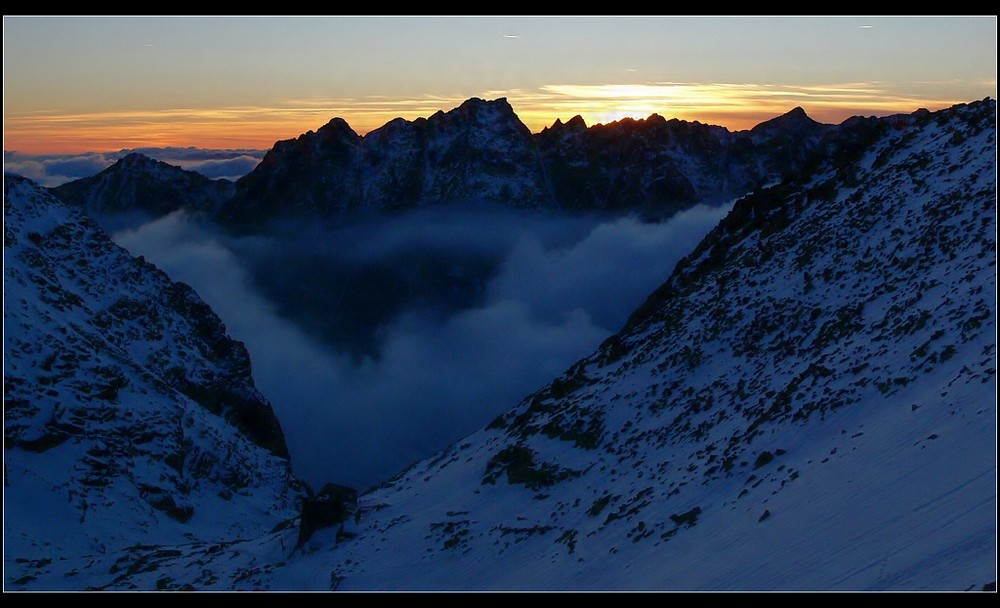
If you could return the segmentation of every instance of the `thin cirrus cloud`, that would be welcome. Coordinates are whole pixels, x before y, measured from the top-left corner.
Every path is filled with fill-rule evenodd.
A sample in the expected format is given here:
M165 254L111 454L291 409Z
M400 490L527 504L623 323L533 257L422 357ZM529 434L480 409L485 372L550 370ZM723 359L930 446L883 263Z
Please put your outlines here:
M870 82L806 85L664 82L636 84L552 84L532 89L510 89L451 95L428 95L400 98L384 96L332 98L287 99L268 106L160 109L81 113L36 112L5 117L5 148L35 153L117 149L147 146L194 146L210 148L269 148L276 140L292 138L305 131L317 129L335 116L343 118L362 135L397 117L413 119L456 107L469 97L506 97L520 118L533 133L555 122L581 115L588 124L605 123L626 117L644 118L655 112L665 117L719 124L734 130L746 129L800 105L812 116L821 122L838 123L853 115L880 115L913 111L921 107L937 109L967 101L956 92L968 88L969 83L944 81L897 84ZM978 87L995 88L995 81L972 84Z

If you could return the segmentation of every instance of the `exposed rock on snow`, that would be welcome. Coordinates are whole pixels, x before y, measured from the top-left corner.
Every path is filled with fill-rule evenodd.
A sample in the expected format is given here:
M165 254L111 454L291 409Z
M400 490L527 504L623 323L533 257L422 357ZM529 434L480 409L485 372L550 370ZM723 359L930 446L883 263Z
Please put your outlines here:
M34 583L40 588L76 588L88 586L72 576L101 556L130 547L255 537L297 513L302 490L291 474L283 434L268 401L254 388L249 357L242 344L229 338L220 319L186 285L175 283L153 266L121 249L92 221L28 180L7 174L4 185L5 310L4 315L5 560L6 584L18 588Z

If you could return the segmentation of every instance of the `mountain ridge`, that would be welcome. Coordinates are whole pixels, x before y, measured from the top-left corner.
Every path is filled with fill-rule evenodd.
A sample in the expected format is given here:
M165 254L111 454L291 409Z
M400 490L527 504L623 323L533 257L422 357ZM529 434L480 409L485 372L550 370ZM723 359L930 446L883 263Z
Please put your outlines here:
M731 132L724 128L652 115L645 119L626 119L590 127L577 115L564 124L559 120L537 134L530 133L504 97L489 101L472 97L453 110L410 121L398 118L360 137L341 119L333 119L323 129L278 142L255 170L237 182L234 197L222 206L216 219L232 227L259 226L269 220L299 215L330 216L352 210L394 211L471 200L487 201L507 205L582 211L632 211L655 218L667 216L699 201L732 199L776 175L795 169L833 126L820 124L794 111L758 132ZM773 155L768 149L785 148L794 143L799 149L797 155L778 149ZM339 124L337 136L321 134L321 130Z
M397 118L361 136L341 117L335 117L319 128L275 143L255 169L234 183L220 181L191 184L191 176L175 172L127 171L118 163L105 174L64 184L54 191L73 204L84 205L93 213L141 210L158 217L182 207L188 212L208 215L231 229L256 231L272 220L308 217L338 220L343 214L374 211L393 213L427 206L478 200L507 206L557 209L565 211L633 213L658 221L698 202L727 202L804 165L813 154L823 154L823 138L840 127L815 122L799 107L745 131L734 131L696 121L668 120L658 114L588 126L578 114L565 123L559 119L535 135L528 130L504 96L490 101L473 96L454 109L411 120ZM145 180L151 188L135 186ZM168 193L157 198L150 191Z

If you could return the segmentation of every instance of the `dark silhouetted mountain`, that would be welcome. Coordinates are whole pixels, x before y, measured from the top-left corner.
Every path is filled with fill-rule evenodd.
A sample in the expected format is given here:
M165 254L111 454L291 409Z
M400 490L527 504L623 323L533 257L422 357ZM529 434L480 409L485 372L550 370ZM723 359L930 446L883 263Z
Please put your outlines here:
M802 113L802 117L814 126L806 129L802 122L777 119L775 125L764 130L768 137L749 132L731 132L722 127L675 119L667 120L656 114L642 120L624 119L608 124L585 128L582 119L576 117L565 125L555 125L539 134L536 139L555 200L563 209L633 211L654 218L662 218L699 202L722 203L743 195L759 185L802 167L809 155L816 152L823 134L834 127L813 122ZM787 155L785 138L795 140L796 156Z
M812 121L800 107L747 131L732 132L722 127L653 116L588 127L579 115L532 135L504 98L488 101L472 98L453 110L414 120L395 119L361 138L342 118L335 118L321 128L275 144L258 167L235 183L214 180L132 153L96 176L68 183L53 189L58 196L98 217L117 213L140 212L157 217L182 208L194 213L208 213L227 226L251 229L269 221L302 217L340 219L347 214L402 211L450 203L489 203L515 207L641 214L650 219L661 219L698 202L724 203L803 167L811 158L824 156L824 138L839 128Z
M762 123L750 130L751 138L758 147L767 150L768 159L773 168L786 173L797 168L801 168L824 135L837 130L836 127L819 123L810 118L801 107L796 107L787 113ZM827 154L836 154L833 150Z
M132 153L120 159L113 165L93 176L73 181L51 189L60 199L70 205L84 210L94 216L125 212L141 212L156 217L181 209L197 214L212 214L225 201L231 197L234 190L234 184L226 180L211 180L198 173L157 161L139 153Z
M816 135L822 131L825 125L810 118L802 108L797 106L785 114L761 123L751 129L751 133L757 136L771 136L775 134L799 134L809 136Z
M335 119L318 131L277 143L255 170L237 182L234 197L221 208L218 219L229 226L253 227L269 220L305 216L333 217L347 211L398 211L440 204L482 202L522 207L588 211L636 212L657 220L699 202L725 202L749 192L752 188L801 167L832 126L813 122L798 108L749 132L731 132L724 128L653 116L641 120L627 119L588 128L579 115L564 124L559 120L537 135L531 135L504 98L488 102L474 97L452 111L413 121L396 119L361 138L341 119Z
M429 118L412 121L396 119L361 138L342 119L336 118L316 132L309 132L293 140L278 141L255 170L237 182L235 194L218 215L227 224L250 224L271 219L317 214L326 216L349 210L392 211L460 200L498 201L517 206L539 206L544 200L540 170L529 130L520 122L505 98L489 102L473 98L448 113L438 112Z

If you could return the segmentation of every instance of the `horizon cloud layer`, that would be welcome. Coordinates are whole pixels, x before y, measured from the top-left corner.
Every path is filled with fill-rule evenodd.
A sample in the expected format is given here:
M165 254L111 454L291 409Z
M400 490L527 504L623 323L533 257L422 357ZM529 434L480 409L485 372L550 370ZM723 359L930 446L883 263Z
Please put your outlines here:
M227 179L233 182L253 170L265 154L267 150L247 149L215 149L188 147L167 147L161 148L145 147L120 150L116 152L87 152L75 154L28 154L14 150L4 150L4 172L11 172L32 180L44 187L55 187L71 181L96 175L130 153L140 153L159 161L199 173L210 179Z

